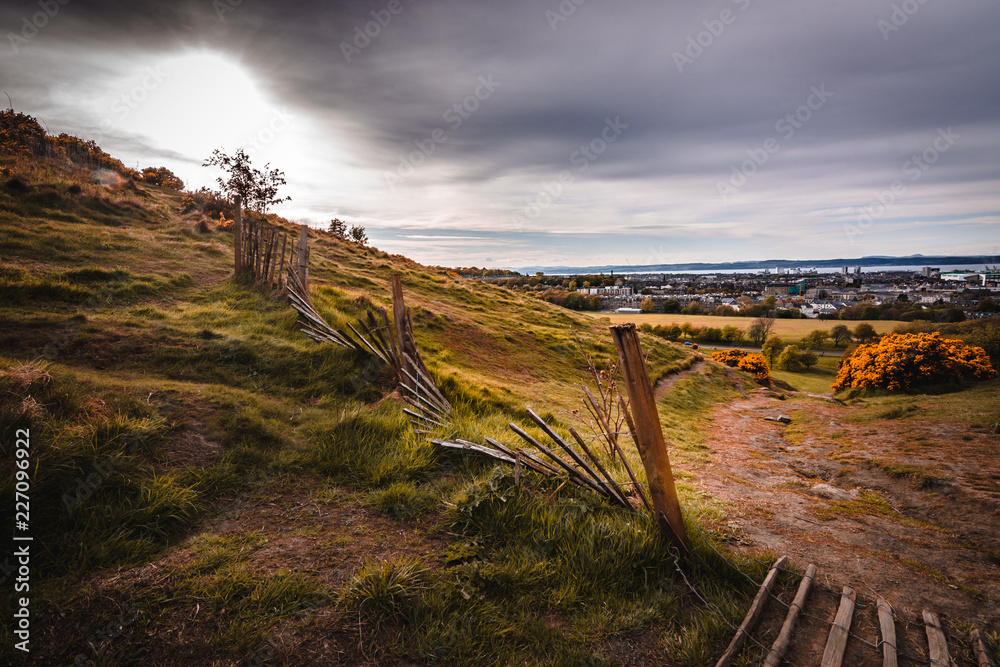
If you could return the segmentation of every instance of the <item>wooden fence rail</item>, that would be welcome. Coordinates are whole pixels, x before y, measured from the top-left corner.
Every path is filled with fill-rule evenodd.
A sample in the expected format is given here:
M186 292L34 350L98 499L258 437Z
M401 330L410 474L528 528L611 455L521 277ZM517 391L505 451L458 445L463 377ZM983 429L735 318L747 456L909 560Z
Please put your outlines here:
M234 270L236 275L248 277L256 284L263 285L268 289L281 290L284 286L282 274L288 242L287 233L275 226L263 221L243 220L241 198L237 195L234 202Z

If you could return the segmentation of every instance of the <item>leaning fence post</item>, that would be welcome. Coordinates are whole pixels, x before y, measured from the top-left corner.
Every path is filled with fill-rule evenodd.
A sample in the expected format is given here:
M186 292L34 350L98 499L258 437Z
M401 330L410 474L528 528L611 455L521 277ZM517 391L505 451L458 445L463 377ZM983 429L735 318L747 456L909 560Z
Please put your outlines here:
M685 533L678 499L654 396L634 324L623 324L609 327L618 351L620 363L634 417L637 445L646 473L651 498L658 525L665 538L683 551L687 550Z
M236 275L241 274L243 270L242 228L241 209L242 199L240 195L235 195L234 200L233 222L234 240L234 271Z
M298 245L298 276L304 290L308 290L308 259L309 255L308 242L308 226L304 224L300 225L300 235Z

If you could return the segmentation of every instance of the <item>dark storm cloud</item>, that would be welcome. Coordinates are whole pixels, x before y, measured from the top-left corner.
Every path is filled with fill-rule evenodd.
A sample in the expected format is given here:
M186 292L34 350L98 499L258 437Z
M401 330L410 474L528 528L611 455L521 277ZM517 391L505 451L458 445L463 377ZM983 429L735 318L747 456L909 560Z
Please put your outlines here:
M68 44L90 44L124 52L209 45L234 55L249 65L277 98L322 123L342 129L340 136L352 168L399 174L400 160L427 143L436 129L448 135L423 162L427 164L398 185L403 193L441 183L442 175L457 187L488 188L506 178L503 192L489 191L497 216L516 210L540 183L567 169L576 150L600 137L608 118L628 126L576 181L619 189L623 201L579 188L560 203L576 212L597 201L622 213L622 224L648 230L682 223L650 222L659 207L674 204L678 190L690 199L678 204L688 214L688 225L744 217L749 225L768 214L761 209L767 199L780 199L771 209L801 218L812 210L861 207L871 200L869 192L887 187L905 163L933 143L939 129L952 128L961 139L919 181L924 193L930 185L982 184L972 189L982 212L1000 208L986 188L997 181L1000 148L1000 5L990 0L842 0L838 2L766 2L765 0L611 3L609 0L487 3L427 0L266 3L243 0L156 3L70 2L31 47L68 51ZM740 188L736 207L721 204L717 187L771 139L777 147ZM2 14L6 26L37 9L37 3L8 4ZM486 98L473 99L484 78L498 83ZM659 189L672 186L670 203L657 200ZM24 75L3 64L5 79ZM804 204L799 193L814 192L815 203Z

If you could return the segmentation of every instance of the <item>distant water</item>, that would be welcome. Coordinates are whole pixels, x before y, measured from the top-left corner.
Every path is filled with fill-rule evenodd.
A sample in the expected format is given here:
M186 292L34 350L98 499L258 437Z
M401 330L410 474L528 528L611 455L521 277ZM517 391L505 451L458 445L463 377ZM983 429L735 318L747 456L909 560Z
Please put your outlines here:
M774 273L775 266L747 269L668 271L661 271L649 272L673 275L682 274L705 275L760 274L765 268L769 270L772 277L793 277L798 274L791 273L780 275ZM926 265L902 265L898 266L861 266L862 273L896 272L919 273ZM989 266L982 264L945 265L932 265L944 272L956 270L985 271ZM817 274L837 274L841 273L841 267L814 267ZM791 270L798 269L804 272L814 270L812 266L784 265L779 268ZM849 266L849 271L853 274L856 266Z

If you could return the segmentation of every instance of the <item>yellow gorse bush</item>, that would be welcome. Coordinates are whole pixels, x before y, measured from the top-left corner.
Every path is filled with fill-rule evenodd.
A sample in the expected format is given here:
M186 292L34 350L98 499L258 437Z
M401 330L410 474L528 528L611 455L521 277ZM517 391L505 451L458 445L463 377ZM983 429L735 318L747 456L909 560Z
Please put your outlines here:
M900 390L952 381L989 379L998 376L983 348L969 345L960 340L941 338L939 333L887 334L876 342L862 345L842 360L832 387L835 391L851 388Z
M743 350L734 348L727 350L713 352L710 358L728 366L737 368L751 374L758 383L768 384L770 379L769 365L763 355L759 353L749 353Z

